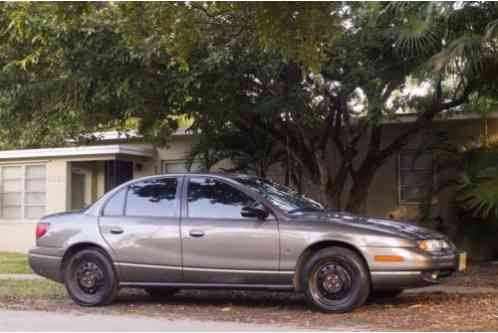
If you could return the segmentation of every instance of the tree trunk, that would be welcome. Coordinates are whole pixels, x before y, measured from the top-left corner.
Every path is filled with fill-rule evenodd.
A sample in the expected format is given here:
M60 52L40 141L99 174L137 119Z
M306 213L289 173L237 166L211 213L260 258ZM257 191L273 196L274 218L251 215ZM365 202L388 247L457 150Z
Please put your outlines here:
M364 170L358 174L355 181L350 189L346 207L346 211L353 213L363 214L366 213L366 204L368 197L369 189L372 183L375 174L378 168L379 167L371 166Z
M257 175L259 178L266 179L266 174L267 168L264 162L260 162L258 165L258 170Z

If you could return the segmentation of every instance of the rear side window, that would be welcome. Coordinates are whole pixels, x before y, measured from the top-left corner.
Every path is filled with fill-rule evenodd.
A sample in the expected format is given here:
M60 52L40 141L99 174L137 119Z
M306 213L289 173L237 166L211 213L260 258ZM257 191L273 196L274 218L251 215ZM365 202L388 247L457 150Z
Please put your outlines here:
M243 219L241 212L242 207L252 204L254 200L236 188L226 183L212 178L197 177L190 179L188 187L188 215L192 218L210 218L233 219Z
M127 189L127 188L121 190L117 193L107 202L103 211L103 215L106 216L122 216L124 212L124 207Z
M147 180L130 185L128 190L125 208L125 216L172 217L177 216L177 199L176 195L178 182L176 178L163 178L159 179L155 179Z

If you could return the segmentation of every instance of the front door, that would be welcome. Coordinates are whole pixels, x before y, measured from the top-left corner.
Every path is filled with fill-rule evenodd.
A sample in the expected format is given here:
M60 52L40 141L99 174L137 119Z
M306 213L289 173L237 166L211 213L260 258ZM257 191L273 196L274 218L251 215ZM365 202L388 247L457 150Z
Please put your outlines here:
M87 193L88 189L86 187L86 177L85 173L73 170L71 174L71 210L77 210L81 209L85 207L89 204L86 200Z
M100 221L100 226L102 234L114 252L116 265L120 271L122 282L178 282L182 281L181 264L181 250L179 228L179 208L178 190L181 186L181 178L173 177L163 177L135 182L115 194L105 205Z
M246 218L241 216L241 208L253 202L253 198L239 189L235 185L215 177L190 177L185 198L186 203L181 222L181 230L183 246L183 255L184 277L186 283L263 284L278 284L280 280L278 272L279 260L279 241L277 220L272 216L263 221L253 218Z
M120 185L128 181L133 179L133 162L129 161L115 160L105 161L104 168L105 166L105 191L107 192Z

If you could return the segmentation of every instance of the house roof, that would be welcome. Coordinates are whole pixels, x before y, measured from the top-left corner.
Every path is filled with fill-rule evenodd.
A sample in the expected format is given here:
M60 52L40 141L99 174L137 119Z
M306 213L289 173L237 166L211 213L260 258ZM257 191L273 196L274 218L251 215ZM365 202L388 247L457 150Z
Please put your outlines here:
M489 113L485 118L481 114L472 112L455 112L440 114L435 117L434 121L438 122L445 121L467 120L490 119L494 119L498 118L498 111ZM409 113L405 114L398 114L395 118L391 119L386 119L381 122L384 124L396 124L411 123L416 121L418 115L414 113Z
M126 130L122 131L112 130L114 131L109 131L95 132L81 135L80 137L83 139L93 139L97 141L117 141L133 139L140 139L144 137L136 130ZM178 128L173 134L173 136L187 136L193 134L186 128ZM76 139L69 139L65 141L69 143L75 143L79 141Z
M113 145L105 145L83 146L72 147L54 148L28 149L10 150L0 151L0 160L26 159L35 158L75 157L106 155L123 155L143 157L154 157L154 149L150 146L138 146L123 144L117 144Z

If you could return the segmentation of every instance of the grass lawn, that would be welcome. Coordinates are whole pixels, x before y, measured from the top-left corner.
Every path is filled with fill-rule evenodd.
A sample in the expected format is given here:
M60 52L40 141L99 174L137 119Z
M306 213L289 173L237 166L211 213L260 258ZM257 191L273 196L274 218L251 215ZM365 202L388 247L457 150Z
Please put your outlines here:
M65 297L64 285L48 280L23 280L23 281L7 279L7 280L0 280L0 304L2 299L8 298L25 299L53 299Z
M32 273L27 260L27 255L22 253L0 252L0 274L28 274Z

